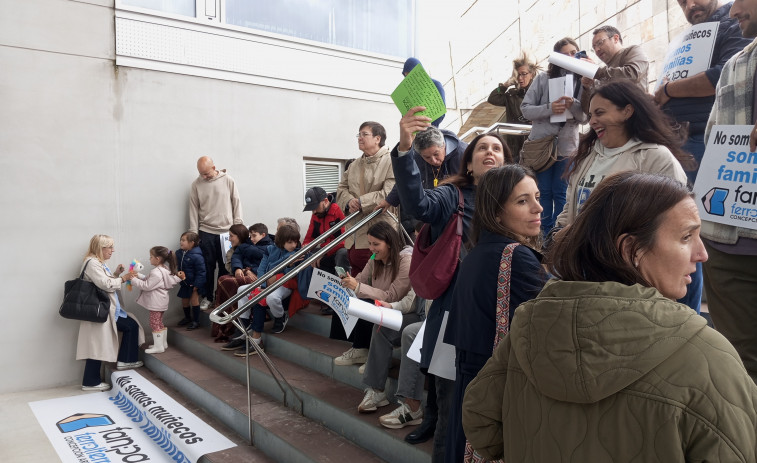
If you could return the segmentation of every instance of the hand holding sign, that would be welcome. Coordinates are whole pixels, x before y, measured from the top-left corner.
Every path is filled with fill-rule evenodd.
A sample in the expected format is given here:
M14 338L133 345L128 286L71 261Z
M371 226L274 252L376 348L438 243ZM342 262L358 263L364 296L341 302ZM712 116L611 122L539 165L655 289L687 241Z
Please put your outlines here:
M397 87L391 95L391 97L401 114L405 114L412 108L421 106L425 108L419 115L428 116L430 120L435 120L446 113L446 107L440 94L430 77L420 64L413 68Z

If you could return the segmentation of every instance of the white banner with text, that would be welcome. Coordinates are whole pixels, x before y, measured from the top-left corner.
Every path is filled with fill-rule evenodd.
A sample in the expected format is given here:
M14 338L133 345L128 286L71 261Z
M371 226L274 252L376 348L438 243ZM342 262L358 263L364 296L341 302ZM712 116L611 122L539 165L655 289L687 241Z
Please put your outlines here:
M113 388L109 391L28 403L63 463L111 463L167 462L196 463L202 455L234 447L235 444L209 426L134 370L114 372L111 376Z

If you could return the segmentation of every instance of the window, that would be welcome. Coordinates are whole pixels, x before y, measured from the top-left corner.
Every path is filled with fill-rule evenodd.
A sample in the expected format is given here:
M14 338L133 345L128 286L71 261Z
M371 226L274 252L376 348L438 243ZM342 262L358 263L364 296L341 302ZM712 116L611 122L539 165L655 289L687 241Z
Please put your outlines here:
M175 15L187 16L207 24L221 25L225 24L268 32L354 49L403 58L414 55L415 0L196 0L120 0L120 5L137 7Z
M339 183L341 179L343 168L341 162L321 161L312 161L306 160L304 163L304 191L316 186L323 188L328 193L332 193L336 192Z
M122 0L123 4L142 8L155 10L180 15L194 17L196 16L196 0Z
M346 47L401 57L412 56L414 17L413 0L281 0L273 2L266 0L226 0L225 23Z

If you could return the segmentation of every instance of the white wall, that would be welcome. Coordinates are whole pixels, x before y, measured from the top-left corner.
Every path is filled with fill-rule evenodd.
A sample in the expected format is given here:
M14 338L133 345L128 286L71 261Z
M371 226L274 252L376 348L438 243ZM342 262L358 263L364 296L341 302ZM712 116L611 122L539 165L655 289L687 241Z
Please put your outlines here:
M303 213L302 157L344 159L359 156L355 135L361 122L374 119L387 127L390 145L396 142L399 111L391 104L147 70L115 66L114 14L112 1L26 0L0 0L0 73L0 212L1 248L6 264L0 272L4 321L0 327L2 379L0 393L48 387L79 382L84 364L74 360L78 324L58 317L64 281L75 277L91 236L96 233L111 234L117 242L111 264L127 264L134 257L147 263L149 247L160 244L177 249L179 236L187 226L188 187L197 175L195 161L201 155L210 155L236 179L243 201L245 224L261 221L274 228L277 216L294 216L306 228L308 215ZM148 328L146 311L134 303L136 293L125 293L127 306ZM175 320L180 310L176 299L166 319ZM402 78L397 64L397 82Z

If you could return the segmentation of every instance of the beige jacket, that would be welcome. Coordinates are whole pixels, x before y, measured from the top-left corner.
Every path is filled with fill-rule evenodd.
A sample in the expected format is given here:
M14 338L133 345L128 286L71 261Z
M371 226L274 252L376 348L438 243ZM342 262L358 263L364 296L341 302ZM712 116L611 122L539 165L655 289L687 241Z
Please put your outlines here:
M122 284L120 277L115 277L106 270L102 262L95 258L91 258L84 261L89 261L84 276L84 280L93 282L96 286L109 294L111 301L109 319L104 323L98 323L81 321L79 331L76 356L76 360L91 359L112 362L116 362L119 348L119 336L116 326L116 297L121 301L121 308L125 311L123 300L120 295L120 288ZM139 335L139 346L145 342L144 332L140 324ZM139 323L135 316L127 312L127 315Z
M389 149L384 145L373 157L364 155L353 162L345 173L337 189L337 203L343 211L351 199L359 198L362 209L361 214L347 225L346 229L348 230L373 211L376 206L390 193L395 184L395 179L392 167ZM381 220L396 226L396 222L389 216L385 214L381 214L344 241L345 248L349 249L354 245L356 249L368 249L367 231L373 223ZM389 208L390 212L396 214L396 208Z
M401 301L408 293L411 289L411 285L409 277L409 271L412 254L412 248L408 246L403 249L400 254L399 270L395 279L390 278L392 273L391 268L387 266L380 278L373 278L374 266L375 261L371 258L361 272L357 275L356 279L359 283L355 292L357 297L378 300L391 303ZM409 305L404 309L401 307L392 308L398 309L404 313L408 313L411 310Z
M687 178L679 162L667 148L661 145L639 142L627 151L617 156L616 161L609 170L605 172L603 178L614 173L625 171L634 171L652 174L657 173L669 176L685 184L687 183ZM563 210L557 218L555 227L563 227L569 225L575 220L579 189L577 183L590 169L594 160L598 154L593 148L590 154L570 177L566 195L566 201Z

